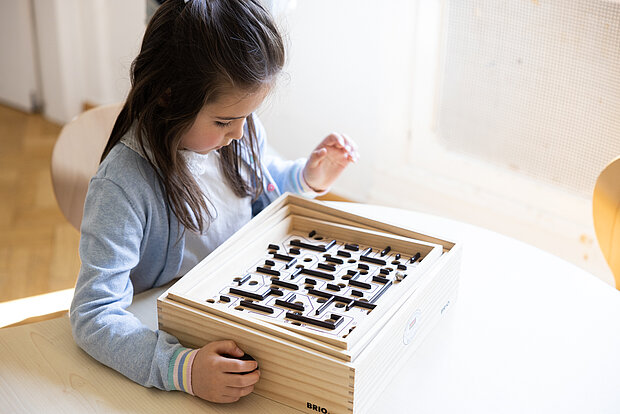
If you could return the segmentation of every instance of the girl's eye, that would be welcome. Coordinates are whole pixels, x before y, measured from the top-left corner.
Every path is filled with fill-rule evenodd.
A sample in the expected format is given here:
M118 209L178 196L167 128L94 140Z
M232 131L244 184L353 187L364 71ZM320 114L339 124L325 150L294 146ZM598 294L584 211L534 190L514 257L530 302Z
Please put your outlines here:
M216 126L221 127L219 128L224 128L230 125L232 123L230 122L223 122L215 121Z

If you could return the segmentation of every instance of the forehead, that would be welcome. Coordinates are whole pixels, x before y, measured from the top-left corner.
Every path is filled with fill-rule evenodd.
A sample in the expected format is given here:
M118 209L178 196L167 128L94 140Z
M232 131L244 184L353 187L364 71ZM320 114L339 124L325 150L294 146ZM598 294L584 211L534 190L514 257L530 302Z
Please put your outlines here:
M203 109L208 115L217 118L239 118L246 117L257 109L263 101L269 91L266 87L258 90L250 92L235 90L228 91L219 96L218 99L206 105Z

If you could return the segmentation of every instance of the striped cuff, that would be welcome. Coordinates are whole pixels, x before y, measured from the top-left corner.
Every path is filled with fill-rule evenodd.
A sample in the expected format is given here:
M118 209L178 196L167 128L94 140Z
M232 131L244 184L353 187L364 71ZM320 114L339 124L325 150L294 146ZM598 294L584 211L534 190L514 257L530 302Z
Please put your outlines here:
M169 388L172 390L177 390L186 392L194 396L191 384L191 373L193 361L198 350L181 347L175 351L169 363L168 376Z
M301 169L299 167L296 179L298 188L299 188L299 193L304 196L311 198L324 195L328 193L330 189L325 190L321 192L317 192L309 186L304 177L303 176L303 172L304 168L303 165Z

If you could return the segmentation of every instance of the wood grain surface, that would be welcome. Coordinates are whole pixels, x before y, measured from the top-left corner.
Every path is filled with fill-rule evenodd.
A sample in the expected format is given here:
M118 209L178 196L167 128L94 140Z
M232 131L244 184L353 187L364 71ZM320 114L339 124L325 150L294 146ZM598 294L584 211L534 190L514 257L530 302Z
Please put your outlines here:
M181 392L168 392L140 386L111 369L95 361L75 344L72 337L68 317L62 317L35 324L0 330L0 399L0 411L4 413L77 413L91 412L120 413L224 413L228 414L245 413L288 413L297 411L260 396L252 394L233 404L213 404Z

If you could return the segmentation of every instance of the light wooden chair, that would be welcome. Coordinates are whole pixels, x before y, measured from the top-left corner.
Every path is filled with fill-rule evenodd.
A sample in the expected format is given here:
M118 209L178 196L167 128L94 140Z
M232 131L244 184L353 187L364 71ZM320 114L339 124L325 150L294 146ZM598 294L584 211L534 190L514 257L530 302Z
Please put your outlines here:
M620 290L620 157L618 157L607 166L598 177L593 194L593 215L595 232L602 252L610 267L615 278L616 288Z
M51 173L54 192L58 204L65 218L79 231L82 218L84 203L90 179L95 173L98 167L100 158L122 105L118 103L102 106L86 111L64 126L53 149L51 164Z

